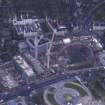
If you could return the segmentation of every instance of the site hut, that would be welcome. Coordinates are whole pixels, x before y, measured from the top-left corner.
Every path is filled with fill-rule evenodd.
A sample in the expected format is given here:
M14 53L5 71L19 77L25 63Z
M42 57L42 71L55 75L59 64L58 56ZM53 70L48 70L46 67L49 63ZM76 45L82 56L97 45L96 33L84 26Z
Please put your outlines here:
M24 79L27 80L34 79L34 78L36 75L31 67L25 60L21 55L17 55L16 57L15 55L13 59L16 65L17 71L18 69L20 73L21 72Z

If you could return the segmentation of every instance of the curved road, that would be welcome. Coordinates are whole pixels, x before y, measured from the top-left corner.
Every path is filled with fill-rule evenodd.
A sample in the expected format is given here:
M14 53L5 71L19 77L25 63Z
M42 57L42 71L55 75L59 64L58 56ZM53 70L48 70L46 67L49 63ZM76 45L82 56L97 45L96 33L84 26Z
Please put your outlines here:
M57 76L53 75L55 76L49 78L45 80L41 80L37 83L36 84L32 84L29 86L22 87L18 89L15 91L12 90L6 94L5 93L1 93L0 96L0 100L7 101L11 99L13 99L19 96L26 96L30 94L33 90L36 90L37 92L42 90L43 88L47 87L52 84L66 79L72 79L72 76L73 78L76 74L77 76L77 73L88 71L91 71L89 72L94 71L104 70L103 67L104 66L99 66L101 67L90 68L78 70L69 72L67 72L60 74L55 75ZM31 88L28 88L29 87Z

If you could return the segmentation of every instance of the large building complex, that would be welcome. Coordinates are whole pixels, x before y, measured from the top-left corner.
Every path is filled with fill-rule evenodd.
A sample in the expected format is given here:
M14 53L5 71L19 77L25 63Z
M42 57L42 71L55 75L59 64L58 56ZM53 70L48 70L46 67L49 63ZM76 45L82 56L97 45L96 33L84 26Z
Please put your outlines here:
M0 0L0 105L105 105L105 44L104 40L105 36L105 32L104 15L103 10L100 10L100 8L104 9L105 1L103 0L33 0ZM94 17L98 15L97 11L102 11L102 17ZM96 20L101 19L102 20Z

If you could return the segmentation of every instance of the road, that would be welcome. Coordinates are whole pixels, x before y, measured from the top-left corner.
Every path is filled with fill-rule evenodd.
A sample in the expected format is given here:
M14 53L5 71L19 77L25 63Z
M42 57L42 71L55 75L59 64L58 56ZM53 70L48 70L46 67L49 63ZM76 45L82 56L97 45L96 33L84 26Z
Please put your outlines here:
M75 71L71 71L69 72L65 71L63 74L59 74L55 75L52 77L48 78L45 80L38 81L37 83L33 84L32 84L29 86L25 86L18 89L16 91L12 90L9 92L5 94L6 93L0 93L0 100L8 101L9 100L17 97L18 96L25 96L30 94L32 92L30 91L37 90L35 91L40 91L43 89L41 88L47 87L52 84L66 79L70 79L75 75L76 75L81 72L89 71L92 69L90 68L86 69L83 69ZM89 12L86 18L82 21L83 27L88 26L89 23L91 18L94 14L94 11L99 8L99 7L105 3L105 0L100 3ZM93 71L98 70L101 68L104 68L102 67L95 67L97 68L93 68L92 67ZM41 20L42 23L44 20ZM89 27L91 26L87 27L87 30ZM84 28L83 29L84 31ZM29 87L31 88L28 88Z
M18 89L14 91L15 90L12 90L6 94L4 93L0 94L0 100L7 101L15 98L19 96L27 96L34 90L38 91L37 92L42 90L44 88L49 86L50 85L66 79L70 79L76 75L77 75L77 73L94 70L95 71L97 71L102 70L100 69L105 70L101 68L104 68L102 67L97 67L95 68L91 68L78 70L76 71L67 72L60 74L55 75L57 76L53 75L55 76L49 78L48 79L39 81L34 84L29 85L31 86L26 86L19 88Z
M83 26L83 30L86 29L84 30L88 30L92 27L91 24L91 20L93 19L95 11L101 7L101 6L105 4L105 0L102 1L96 5L96 6L92 8L86 16L82 21Z

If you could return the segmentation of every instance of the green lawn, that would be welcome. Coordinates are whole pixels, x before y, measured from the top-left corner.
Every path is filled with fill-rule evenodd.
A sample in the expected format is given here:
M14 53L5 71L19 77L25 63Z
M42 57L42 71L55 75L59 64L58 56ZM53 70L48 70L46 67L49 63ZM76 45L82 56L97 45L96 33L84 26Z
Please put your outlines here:
M79 85L81 84L75 83L76 84L72 83L66 83L64 86L67 88L71 88L77 90L80 94L82 97L86 96L87 94L84 89Z
M64 94L64 97L67 102L70 102L72 100L72 96L69 94Z
M51 104L52 102L52 105L60 105L55 101L54 96L53 94L48 93L47 95L47 99L48 99Z

